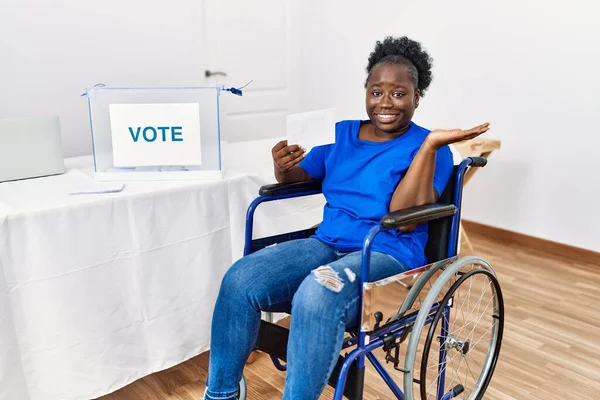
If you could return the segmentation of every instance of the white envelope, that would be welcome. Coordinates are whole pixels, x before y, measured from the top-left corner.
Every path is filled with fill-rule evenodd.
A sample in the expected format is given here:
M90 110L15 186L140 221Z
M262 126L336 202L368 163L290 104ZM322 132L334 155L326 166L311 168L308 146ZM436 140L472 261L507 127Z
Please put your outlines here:
M287 118L287 135L288 145L292 145L296 144L305 148L307 153L315 146L330 144L335 143L335 108L327 109L288 115Z

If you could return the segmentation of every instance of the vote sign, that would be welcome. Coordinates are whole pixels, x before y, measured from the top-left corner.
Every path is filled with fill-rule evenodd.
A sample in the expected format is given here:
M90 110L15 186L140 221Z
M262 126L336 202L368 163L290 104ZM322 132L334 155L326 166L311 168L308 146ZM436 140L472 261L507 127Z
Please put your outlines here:
M201 165L201 143L199 107L199 103L168 103L164 104L110 104L109 108L113 151L113 163L115 167L166 166L188 166Z

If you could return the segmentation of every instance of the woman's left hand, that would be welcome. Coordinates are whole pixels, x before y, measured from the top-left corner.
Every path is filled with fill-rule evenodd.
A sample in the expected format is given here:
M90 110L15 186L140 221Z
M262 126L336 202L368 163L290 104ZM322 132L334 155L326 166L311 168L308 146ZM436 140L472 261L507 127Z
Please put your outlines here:
M489 128L490 123L485 123L467 130L458 129L444 130L435 130L429 133L425 141L436 150L437 150L445 145L466 140L472 139L486 132Z

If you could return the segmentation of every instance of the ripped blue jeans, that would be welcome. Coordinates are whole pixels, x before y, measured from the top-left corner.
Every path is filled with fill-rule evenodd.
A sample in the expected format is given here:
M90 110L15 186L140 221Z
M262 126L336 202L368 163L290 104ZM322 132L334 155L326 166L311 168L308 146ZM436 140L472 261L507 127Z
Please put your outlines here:
M356 325L359 308L358 288L360 279L361 251L346 253L337 251L317 239L310 238L282 243L254 253L237 261L224 276L214 311L212 325L209 372L205 398L223 400L235 399L245 362L253 349L257 338L262 311L291 311L291 318L286 378L283 399L317 399L325 386L341 351L345 329ZM374 281L408 270L405 266L387 254L372 252L369 281Z

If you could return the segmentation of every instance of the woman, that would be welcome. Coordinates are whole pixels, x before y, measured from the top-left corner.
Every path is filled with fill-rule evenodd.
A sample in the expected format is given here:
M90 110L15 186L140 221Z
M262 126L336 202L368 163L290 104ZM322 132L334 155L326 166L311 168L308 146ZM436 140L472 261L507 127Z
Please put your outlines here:
M413 206L436 202L449 180L453 167L452 156L448 144L476 137L489 129L487 123L469 130L437 130L431 132L412 122L413 114L431 81L431 59L418 42L405 37L389 38L377 43L368 60L366 86L366 109L369 119L365 121L344 121L336 123L336 144L315 147L307 154L299 144L278 143L272 150L276 180L281 184L322 178L323 193L327 201L321 223L314 237L282 243L246 256L234 264L224 277L213 315L209 377L205 399L235 399L244 364L256 342L261 311L282 311L292 309L284 399L317 399L324 388L338 358L346 328L356 323L359 310L358 289L362 243L368 231L387 213ZM374 242L369 280L374 281L426 264L424 250L427 239L427 225L423 224L403 231L392 230L381 233Z

